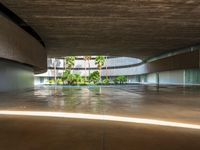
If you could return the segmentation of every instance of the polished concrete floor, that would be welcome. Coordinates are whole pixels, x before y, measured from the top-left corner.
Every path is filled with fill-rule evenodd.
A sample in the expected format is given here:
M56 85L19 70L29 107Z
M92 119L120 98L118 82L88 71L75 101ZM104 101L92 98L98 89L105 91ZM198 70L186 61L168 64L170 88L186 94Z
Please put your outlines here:
M39 116L31 116L5 115L0 114L0 149L7 150L26 150L33 149L37 150L52 149L58 150L62 149L99 150L144 150L148 149L169 150L182 150L187 149L192 150L200 149L200 129L185 128L179 127L173 127L157 125L142 124L126 122L120 122L104 120L99 120L51 117ZM141 118L191 124L200 125L200 87L186 87L166 86L160 87L136 85L128 86L102 87L41 87L31 91L12 93L4 93L0 94L0 111L28 111L35 112L39 111L52 112L81 113L88 114L119 116L133 118Z

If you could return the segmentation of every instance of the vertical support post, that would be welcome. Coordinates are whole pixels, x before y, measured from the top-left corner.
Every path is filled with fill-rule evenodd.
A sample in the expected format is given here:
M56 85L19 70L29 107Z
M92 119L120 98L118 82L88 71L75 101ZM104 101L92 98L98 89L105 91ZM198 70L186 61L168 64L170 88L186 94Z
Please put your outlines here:
M183 85L185 88L186 80L186 70L184 70L183 73Z
M160 81L159 76L159 72L156 73L156 78L157 82L156 80L157 85L156 86L158 91L159 89Z

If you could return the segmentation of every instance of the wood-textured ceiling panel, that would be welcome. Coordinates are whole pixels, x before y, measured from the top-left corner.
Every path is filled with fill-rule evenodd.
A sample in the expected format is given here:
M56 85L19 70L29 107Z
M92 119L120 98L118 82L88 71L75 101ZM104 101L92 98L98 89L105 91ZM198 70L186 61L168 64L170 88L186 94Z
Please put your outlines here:
M15 0L0 0L3 4L15 13L31 26L42 38L46 46L49 55L53 56L74 55L104 54L130 56L141 58L143 59L149 57L171 50L187 47L200 43L200 0Z

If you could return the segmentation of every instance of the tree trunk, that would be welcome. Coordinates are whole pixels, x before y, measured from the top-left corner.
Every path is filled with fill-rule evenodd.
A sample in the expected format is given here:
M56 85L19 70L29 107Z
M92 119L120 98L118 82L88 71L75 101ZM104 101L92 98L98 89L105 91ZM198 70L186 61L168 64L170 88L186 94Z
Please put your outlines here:
M86 75L87 77L86 73L87 75L86 66L86 59L85 62L85 82L86 80Z
M64 72L66 71L66 58L64 58L64 69L63 74L64 76Z
M106 79L108 79L108 75L107 64L107 55L106 57Z
M55 84L57 79L56 68L56 59L54 57L54 78Z
M64 68L66 71L66 58L64 58Z
M99 66L99 71L100 79L100 83L102 81L101 76L101 66Z
M90 77L90 60L88 60L88 67L89 69L88 74Z

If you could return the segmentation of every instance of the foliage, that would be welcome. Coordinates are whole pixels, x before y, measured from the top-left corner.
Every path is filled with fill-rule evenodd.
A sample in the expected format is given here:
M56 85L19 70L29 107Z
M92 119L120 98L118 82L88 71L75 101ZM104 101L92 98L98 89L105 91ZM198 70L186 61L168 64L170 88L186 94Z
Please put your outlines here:
M127 77L123 76L119 76L117 77L113 80L115 84L125 84L123 83L127 82Z
M117 77L113 80L114 84L119 84L119 79L118 81Z
M55 81L53 80L48 80L48 83L51 84L55 84Z
M74 74L69 74L67 80L67 81L69 85L73 85L76 81L75 76Z
M74 56L69 56L65 58L66 65L71 71L71 68L73 68L75 64L76 57Z
M63 83L67 84L66 83L71 85L76 84L80 84L78 83L82 82L83 78L78 74L71 74L69 70L66 70L63 74L63 75L62 79Z
M83 79L80 74L74 74L74 79L76 84L78 84L82 82L83 80Z
M100 79L100 75L98 71L95 71L89 75L89 81L95 83L93 84L97 84L98 83Z
M103 80L103 84L107 84L106 85L110 84L109 78L108 80L107 78Z
M103 56L97 56L95 60L95 63L98 67L100 71L102 67L105 63L105 57Z
M89 69L88 72L89 76L90 74L90 61L92 57L90 56L85 56L83 57L85 61L86 64L87 61ZM85 64L85 74L87 73L86 66ZM84 83L86 83L87 82L86 77L86 75L85 78Z
M123 76L119 76L118 79L120 83L121 84L125 84L123 83L127 82L127 77Z
M62 80L65 85L67 81L69 76L70 72L69 70L65 70L64 74L63 72Z
M105 63L105 57L103 56L97 56L95 60L95 64L98 66L100 79L101 81L101 71L102 67Z
M91 58L91 56L84 56L84 60L89 61Z
M56 83L60 85L64 83L63 82L62 79L58 79L57 78Z
M52 79L47 81L49 82L47 83L52 84L63 84L63 83L62 79L58 79L56 80Z

